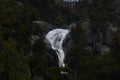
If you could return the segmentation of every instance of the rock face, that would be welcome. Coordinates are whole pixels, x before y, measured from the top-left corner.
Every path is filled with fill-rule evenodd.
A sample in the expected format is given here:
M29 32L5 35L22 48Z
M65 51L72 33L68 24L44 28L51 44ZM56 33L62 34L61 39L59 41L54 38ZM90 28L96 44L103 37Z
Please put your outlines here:
M109 53L110 51L110 49L108 45L111 43L112 38L114 34L117 30L116 26L112 26L114 25L110 23L108 23L108 27L106 31L105 32L104 34L100 29L99 31L99 29L94 32L91 30L91 24L89 20L84 20L86 21L82 21L79 25L82 29L84 29L87 40L88 45L84 48L88 50L89 50L94 53L97 54L103 55ZM55 26L53 26L53 25L43 21L33 21L34 26L35 25L34 27L38 30L35 30L35 35L34 33L31 37L31 43L34 44L36 40L38 40L40 38L44 39L44 40L46 44L47 50L46 54L48 58L49 63L48 66L55 65L55 66L58 64L56 64L58 61L55 60L59 60L58 59L58 55L57 57L56 51L51 48L51 44L45 39L45 35L50 31L59 28ZM73 40L71 35L71 31L69 34L68 33L65 39L64 39L62 47L63 47L65 55L74 47L76 47L76 45L74 45L73 41L71 40ZM69 25L67 25L67 27L69 30L73 27L77 27L77 26L79 22L74 22L76 23L73 23ZM42 78L37 76L36 77L35 75L34 80L42 80ZM69 64L69 61L66 55L65 61L66 65ZM39 28L42 32L43 33L39 33ZM61 28L65 28L63 25ZM55 61L57 62L55 64Z
M89 20L87 20L82 22L81 22L80 26L85 30L85 32L87 40L88 46L86 46L86 49L88 49L94 52L94 53L101 54L105 54L109 52L110 50L110 49L107 45L108 43L109 45L112 39L112 35L117 31L117 29L114 25L113 27L113 24L108 23L108 27L106 32L103 35L103 31L102 33L99 29L94 33L91 29L91 25ZM53 51L50 44L45 38L45 36L48 32L54 29L59 28L54 26L53 25L43 21L33 21L34 24L41 29L43 33L41 33L37 34L31 37L33 38L32 41L33 39L32 43L36 42L34 41L41 37L46 40L45 41L47 48L47 54L50 59L50 60L52 64L52 60L54 60L57 55L56 56L54 49ZM63 46L62 44L65 54L74 46L75 46L72 42L71 33L67 34L67 35L64 41L63 42ZM67 25L67 28L76 27L77 23L76 21L75 23L73 23L69 25ZM62 26L61 28L63 28ZM89 45L90 44L92 45Z
M52 64L52 62L55 58L56 60L57 55L54 54L56 52L53 50L52 49L50 46L51 46L49 42L45 39L45 35L50 31L57 28L58 27L53 26L53 25L43 21L33 21L34 29L33 27L34 31L34 34L32 35L31 36L30 38L32 46L36 41L37 40L40 38L43 39L46 44L47 49L47 53L46 54L50 60L49 59L50 62L48 63ZM51 54L52 52L53 54ZM40 32L41 32L41 33L40 34Z
M41 34L44 35L51 30L56 29L54 28L58 28L54 26L53 25L43 21L33 21L33 23L35 26L40 28L43 33Z
M54 60L58 59L57 58L57 56L56 51L51 48L51 45L49 41L45 38L46 34L50 31L58 28L59 27L54 26L53 25L43 21L33 21L33 25L36 25L34 27L36 28L35 33L36 34L31 35L31 39L30 37L32 46L35 42L37 40L40 38L44 39L45 43L46 43L47 51L46 55L47 55L50 60L49 61L50 65L52 65ZM64 52L66 54L69 49L71 48L72 44L71 39L72 41L70 34L67 34L66 38L65 39L64 41L63 39L63 46L62 44ZM61 30L63 28L64 30L66 26L62 25L64 26L61 26ZM72 24L70 25L68 25L68 27L73 26L77 26L74 24L75 25ZM40 31L43 33L39 33L39 29Z

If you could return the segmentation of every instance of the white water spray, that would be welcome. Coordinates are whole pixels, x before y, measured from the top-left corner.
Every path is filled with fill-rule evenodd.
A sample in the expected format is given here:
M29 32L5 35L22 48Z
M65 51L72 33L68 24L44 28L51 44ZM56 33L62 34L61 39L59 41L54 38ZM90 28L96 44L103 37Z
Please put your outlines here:
M65 56L62 45L63 41L66 37L66 36L69 32L69 30L65 29L55 29L50 31L49 31L47 35L46 36L47 41L48 40L51 45L52 49L55 50L58 57L59 63L59 67L65 67L65 63L64 62Z

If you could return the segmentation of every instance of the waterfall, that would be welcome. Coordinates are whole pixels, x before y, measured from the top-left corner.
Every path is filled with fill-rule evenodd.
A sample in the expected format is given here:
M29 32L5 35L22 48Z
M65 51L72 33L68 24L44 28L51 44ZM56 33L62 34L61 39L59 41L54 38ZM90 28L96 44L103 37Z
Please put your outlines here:
M45 37L51 45L51 48L56 51L56 53L58 57L59 63L58 62L60 68L61 67L65 67L64 58L65 60L65 54L63 50L62 43L63 45L63 41L66 37L66 36L69 32L69 30L65 29L55 29L50 31L49 31Z

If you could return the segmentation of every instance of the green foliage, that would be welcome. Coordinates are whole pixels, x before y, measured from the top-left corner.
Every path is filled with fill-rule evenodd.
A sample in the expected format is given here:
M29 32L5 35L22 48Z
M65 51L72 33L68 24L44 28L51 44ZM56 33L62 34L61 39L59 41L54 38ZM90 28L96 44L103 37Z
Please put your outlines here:
M119 36L119 31L115 34L110 47L111 47L111 52L108 54L101 55L97 56L93 54L90 50L85 49L86 45L88 45L86 36L85 31L85 30L81 28L83 27L77 26L78 27L73 27L71 31L71 35L73 40L73 44L77 47L72 47L72 48L67 55L67 58L71 60L70 61L69 65L74 71L75 69L75 71L77 75L75 80L104 80L119 80L120 78L118 75L120 72L119 68L120 68L119 62L120 58L119 55L120 51L119 46L120 46L119 41L120 41ZM78 25L80 25L79 23Z
M28 39L30 34L30 21L32 17L33 13L32 15L31 7L26 8L19 4L15 1L0 0L0 7L1 11L0 16L0 71L1 75L0 80L30 80L29 70L28 72L29 67L28 63L29 57L24 54L26 53L28 48L29 48L29 44ZM26 11L28 12L25 12Z
M48 63L47 58L45 55L35 54L32 58L31 56L31 61L30 61L32 73L33 73L33 77L35 75L41 76L44 76L45 74L45 72L47 68Z
M62 3L64 4L59 3L61 4L56 3L56 0L50 0L52 1L48 0L44 1L46 0L34 0L36 1L32 0L31 1L31 5L32 5L37 9L40 16L42 20L43 20L58 26L62 26L64 24L68 24L75 21L79 19L79 14L75 10L71 8L66 6L66 4Z
M115 35L112 41L111 46L111 52L113 56L117 59L118 63L119 64L120 64L119 59L120 61L120 35L119 30Z
M69 68L68 67L64 68L59 68L55 66L48 68L46 72L46 77L50 78L49 79L62 80L74 80L73 75L73 70L72 70ZM63 75L62 73L63 71ZM65 71L65 75L64 73Z
M8 40L3 42L2 45L2 50L0 52L0 70L3 74L4 73L6 74L2 76L2 79L4 80L4 78L8 76L9 79L12 80L17 80L15 79L20 80L29 80L28 70L27 72L28 68L27 70L28 66L27 63L27 57L23 55L23 54L18 51L17 51L16 47L17 49L15 41L11 39Z
M82 20L87 19L86 18L90 20L91 28L92 32L97 32L98 28L104 35L107 31L108 27L108 23L112 22L111 15L110 13L115 13L112 7L111 6L111 1L113 0L93 0L93 3L89 4L88 5L87 0L83 0L83 2L78 2L76 7L70 7L65 3L63 2L59 4L55 2L57 1L55 0L0 0L0 80L31 80L35 77L33 76L38 76L43 78L46 80L120 80L119 73L120 75L120 33L119 31L113 35L114 37L109 45L109 46L111 50L109 54L100 55L98 56L94 55L92 51L86 49L87 44L86 30L85 30L80 26L82 21ZM30 40L30 36L36 34L43 34L41 27L34 27L33 23L31 22L35 20L43 20L58 26L60 26L64 24L67 24L80 20L81 22L78 22L77 27L73 27L71 30L72 44L75 44L74 45L70 51L66 55L66 59L68 59L69 60L68 65L64 68L58 68L58 66L53 65L58 63L55 60L53 64L49 64L49 59L46 55L47 50L44 41L44 40L40 35L40 39L39 39L31 46ZM61 74L61 71L66 72L68 73L66 74ZM29 55L29 54L32 49L32 55ZM117 25L119 26L119 21Z
M45 55L46 53L46 48L43 40L42 39L38 39L34 44L32 47L33 54L30 58L30 66L34 77L34 75L36 75L40 76L44 76L45 72L47 68L48 62L47 56Z

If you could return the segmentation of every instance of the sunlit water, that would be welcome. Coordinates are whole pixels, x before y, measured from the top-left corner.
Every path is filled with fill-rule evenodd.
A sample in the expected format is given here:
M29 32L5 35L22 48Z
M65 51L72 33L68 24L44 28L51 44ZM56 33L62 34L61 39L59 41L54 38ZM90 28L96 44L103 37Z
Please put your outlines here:
M65 67L64 58L65 60L65 54L62 46L63 42L66 37L66 36L69 32L69 30L65 29L55 29L50 31L49 31L46 36L45 36L48 41L51 45L51 48L56 51L56 53L58 57L59 63L58 62L59 66L60 67Z

